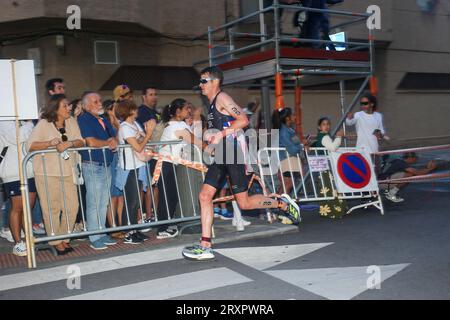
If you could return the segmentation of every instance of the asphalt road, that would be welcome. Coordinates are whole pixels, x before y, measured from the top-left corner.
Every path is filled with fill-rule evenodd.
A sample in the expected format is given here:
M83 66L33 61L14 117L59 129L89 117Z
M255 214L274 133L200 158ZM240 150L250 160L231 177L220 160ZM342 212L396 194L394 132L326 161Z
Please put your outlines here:
M65 265L33 271L0 276L0 299L153 299L200 300L207 299L234 300L247 299L251 300L326 299L450 299L450 187L447 183L439 185L414 185L401 195L407 202L400 204L385 203L387 215L381 216L376 210L361 210L339 221L328 220L311 213L304 213L304 221L298 233L268 238L232 242L216 246L217 256L215 261L200 263L186 261L181 258L180 248L159 249L155 251L131 253L114 257L102 258L72 262L72 266Z

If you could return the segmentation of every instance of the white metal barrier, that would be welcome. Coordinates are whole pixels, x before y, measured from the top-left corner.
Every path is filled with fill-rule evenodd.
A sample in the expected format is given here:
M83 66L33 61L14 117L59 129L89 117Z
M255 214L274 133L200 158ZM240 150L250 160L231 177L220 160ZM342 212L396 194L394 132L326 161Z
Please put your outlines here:
M284 193L291 194L294 199L300 203L318 202L337 199L344 200L361 200L364 202L350 208L347 212L348 214L359 208L366 208L370 206L375 206L384 216L384 210L378 187L378 185L370 191L357 191L343 192L337 188L336 177L339 174L336 169L329 151L324 148L312 148L300 155L290 156L285 148L266 148L258 151L258 162L260 174L266 190L270 190L271 193L278 194ZM355 148L339 149L335 154L354 154L361 150ZM369 157L368 162L373 167Z
M35 159L39 159L39 164L42 168L43 175L39 178L45 192L39 193L40 200L46 207L48 216L46 226L47 236L35 238L32 231L30 200L27 173L25 169L24 190L26 205L26 210L30 223L24 227L27 233L27 249L30 257L29 268L36 268L36 245L49 242L126 231L138 230L165 225L177 224L200 220L200 213L196 204L198 200L198 194L194 194L192 186L194 182L188 175L186 183L191 191L185 195L188 199L184 205L179 204L180 212L180 218L172 218L168 213L168 219L163 220L158 219L160 208L157 209L154 192L152 185L154 174L158 174L160 185L164 189L169 188L162 172L154 173L148 161L143 168L148 182L148 189L152 196L152 206L154 211L155 221L150 223L137 223L133 221L137 213L128 208L127 194L124 186L124 210L125 222L121 226L112 213L112 226L108 227L104 224L104 208L99 208L100 198L102 194L95 191L93 195L96 206L95 219L100 227L96 229L88 228L86 208L82 205L82 185L86 183L87 178L96 185L102 183L105 188L100 191L108 194L108 204L114 212L111 190L112 179L110 167L105 165L107 148L96 149L91 148L68 149L71 158L67 160L62 159L55 149L33 152L27 155L21 164L24 168ZM63 170L66 161L72 161L79 151L87 151L90 159L86 164L89 173L96 163L92 160L92 152L101 152L104 162L100 166L97 162L97 167L105 169L105 181L97 181L92 170L92 178L85 176L84 181L78 180L74 176L64 177ZM147 146L154 150L147 153L156 156L159 164L164 160L170 160L175 180L171 188L176 188L178 203L181 199L180 193L185 191L179 189L179 184L175 163L183 162L183 159L167 159L163 156L157 156L158 149L164 145L172 147L178 145L180 141L152 143ZM52 205L55 205L50 189L59 194L62 200L60 222L56 221L52 214ZM46 161L49 155L57 156L60 176L54 177L48 176L49 167ZM132 177L136 182L133 190L137 190L138 204L138 209L144 214L140 192L142 185L137 172ZM83 229L81 232L73 232L75 210L80 206ZM126 150L133 149L128 145L120 145L117 152L120 156ZM189 203L193 206L189 210L193 215L186 216L184 209ZM166 189L164 203L168 212L170 207ZM132 161L135 167L138 160L136 154L132 152ZM199 153L195 159L202 159L202 155L199 149L195 148L193 152ZM76 172L78 163L75 161L72 169ZM200 183L205 179L203 171ZM57 188L51 182L59 184ZM64 228L58 225L63 224Z

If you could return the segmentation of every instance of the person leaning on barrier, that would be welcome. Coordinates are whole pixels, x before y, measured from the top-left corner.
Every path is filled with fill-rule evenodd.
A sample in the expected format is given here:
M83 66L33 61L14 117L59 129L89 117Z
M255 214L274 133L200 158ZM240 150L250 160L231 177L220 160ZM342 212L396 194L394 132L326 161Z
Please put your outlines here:
M116 131L104 116L104 111L100 95L95 92L88 92L83 95L82 101L84 112L78 119L78 122L82 136L86 141L88 147L98 149L90 151L81 151L82 163L82 170L85 181L86 189L86 213L87 227L88 231L97 231L105 228L107 212L107 208L109 201L109 190L111 182L111 164L118 147L118 142L116 136ZM118 243L105 234L96 235L90 236L91 247L95 250L102 250L107 249L107 246L116 244Z
M111 204L108 204L107 217L108 226L111 227L122 226L122 217L124 206L124 200L123 191L117 188L114 182L117 175L118 165L118 153L114 153L114 157L111 166L111 173L112 171L111 180L111 186L110 190L111 194ZM105 111L105 118L110 122L114 129L118 132L120 128L120 122L115 113L116 107L115 101L111 100L107 100L103 102L103 107ZM124 232L111 233L111 237L115 239L122 239L126 236Z
M166 125L160 141L174 141L182 139L182 143L174 145L167 145L160 149L159 154L178 158L182 158L182 153L183 149L188 143L197 145L202 149L202 141L196 138L185 121L190 115L190 108L188 102L183 99L176 99L169 105L165 107L162 116L162 120ZM165 221L173 218L175 213L176 208L179 201L178 192L184 192L181 190L177 190L176 178L173 165L177 164L169 160L164 160L161 170L161 176L158 181L159 196L158 203L158 221ZM178 229L175 227L166 226L158 227L157 238L160 239L172 238L178 236Z
M413 152L409 152L404 154L402 159L394 159L385 164L382 168L382 171L377 180L384 181L382 180L400 179L428 174L437 168L435 161L430 161L425 168L420 169L416 169L411 166L416 163L418 158L417 154ZM380 184L380 188L385 190L385 194L386 198L392 202L398 203L404 201L404 199L398 196L398 191L408 185L407 181L403 183Z
M279 186L278 194L284 193L291 194L293 185L292 176L295 178L300 178L300 173L302 169L297 158L297 156L302 159L300 162L304 159L303 151L303 146L293 127L295 124L295 116L293 113L291 108L286 108L275 111L273 115L273 129L279 129L279 144L280 148L285 148L287 152L280 152L279 157L280 157L281 173L284 176L279 179L284 180L285 192L283 192L283 183ZM291 176L291 169L293 174Z
M130 101L122 101L117 103L115 112L118 119L122 121L120 125L118 137L121 145L127 144L131 145L131 148L123 148L119 150L119 166L117 170L116 180L113 182L119 190L123 190L126 201L126 208L128 212L128 221L122 215L122 225L130 224L134 225L138 225L138 210L140 209L139 198L139 191L147 188L149 184L146 169L146 162L145 149L152 135L153 130L156 125L156 120L151 120L146 123L146 130L145 132L138 122L136 121L138 108L134 102ZM149 238L139 231L131 231L124 237L124 243L129 244L140 244Z
M322 197L334 197L334 200L327 200L320 202L320 215L323 217L328 217L333 219L340 218L346 213L347 209L346 201L338 199L337 193L333 194L332 175L329 170L322 172L322 180L320 178L313 182L320 184L319 191ZM316 142L315 142L310 146L314 148L325 148L330 152L335 152L340 146L342 142L343 132L342 130L338 132L335 140L333 140L329 134L331 126L330 118L324 117L319 119L318 124L318 130L319 130ZM318 153L319 155L323 155L323 151Z
M83 110L82 111L82 106L81 99L76 99L70 102L71 108L71 116L76 119L82 114Z
M44 109L40 120L34 129L28 141L27 146L29 152L39 151L56 148L56 152L43 155L36 155L33 159L33 165L37 189L41 202L45 227L48 236L69 234L73 229L78 211L78 202L77 189L73 179L73 168L76 164L77 152L66 152L70 148L77 148L84 147L85 143L81 136L79 126L75 119L71 117L69 105L65 95L53 95ZM63 255L72 251L69 240L57 240L48 243L56 248L58 255Z
M26 244L21 240L21 234L23 234L23 209L21 191L21 186L19 172L18 151L16 136L16 130L15 121L0 121L0 177L4 184L5 193L11 201L11 208L9 214L10 228L12 235L15 244L13 248L13 254L19 256L27 256ZM36 189L31 162L28 162L27 169L28 184L30 207L34 208L36 197ZM34 127L33 121L20 121L20 135L19 139L21 148L28 139ZM22 161L25 156L25 151L22 154Z
M137 121L145 131L146 129L146 123L154 119L159 125L153 129L151 140L153 142L158 142L164 129L161 123L161 116L156 110L158 102L158 90L153 86L147 86L142 91L142 105L138 109L138 114ZM154 188L153 194L149 188L145 193L141 190L141 198L145 200L144 202L145 216L144 222L147 223L154 221L154 211L155 213L157 208L153 208L153 203L158 203L158 195L159 193L157 188ZM156 159L152 159L148 162L150 173L152 176L156 163ZM151 199L153 195L154 199ZM144 217L140 217L141 220Z

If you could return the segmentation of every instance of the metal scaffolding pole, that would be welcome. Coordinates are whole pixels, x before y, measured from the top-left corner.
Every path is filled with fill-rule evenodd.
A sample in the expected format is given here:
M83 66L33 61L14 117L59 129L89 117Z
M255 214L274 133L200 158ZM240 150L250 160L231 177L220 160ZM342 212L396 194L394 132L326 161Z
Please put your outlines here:
M261 80L261 90L261 100L263 113L264 125L267 130L272 130L271 115L271 109L272 111L270 100L270 84L269 80L264 80L265 79ZM259 13L260 27L260 32L261 36L260 37L261 42L265 42L267 39L267 29L265 21L264 11L264 0L259 0L259 7L260 15ZM265 47L261 47L261 51L265 51Z
M342 80L339 82L340 92L340 98L341 108L341 112L342 118L345 114L345 82L346 81ZM344 141L344 146L347 147L347 139L346 134L347 136L347 130L345 122L343 123Z

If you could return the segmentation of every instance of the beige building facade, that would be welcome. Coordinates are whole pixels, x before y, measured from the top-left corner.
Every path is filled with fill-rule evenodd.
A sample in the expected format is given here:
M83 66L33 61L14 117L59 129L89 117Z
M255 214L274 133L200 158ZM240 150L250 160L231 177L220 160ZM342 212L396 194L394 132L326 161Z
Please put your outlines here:
M69 97L74 98L89 90L98 90L107 98L111 96L111 79L119 79L138 86L147 81L160 88L160 105L168 104L175 97L183 97L197 104L202 103L199 94L190 89L197 83L192 75L194 62L208 57L208 44L205 37L196 40L192 39L206 32L208 26L218 26L242 16L248 8L257 7L257 0L229 0L130 0L126 1L74 0L0 0L0 59L35 59L37 63L37 76L39 104L44 104L46 99L44 88L45 80L54 77L64 77ZM432 12L423 12L415 0L347 0L333 9L355 12L366 12L368 5L378 5L381 10L381 29L374 32L376 41L375 72L379 82L380 111L384 114L386 127L392 139L391 145L384 147L411 146L450 143L450 1L439 1ZM340 118L340 91L333 89L305 88L302 103L305 132L316 133L315 125L317 118L323 115L330 115L334 123ZM164 77L164 68L158 75L148 78L132 72L139 66L146 67L182 67L183 76L170 78ZM75 3L81 10L81 30L68 30L66 24L68 17L67 8ZM240 104L244 105L260 96L259 90L253 90L229 88ZM358 40L368 38L365 24L346 33L349 39ZM241 26L241 30L259 31L258 21ZM287 89L285 98L288 106L294 106L293 92ZM283 19L283 30L289 31L291 18L287 13ZM348 103L356 92L350 85L345 96ZM216 36L215 43L227 44L223 33ZM332 25L340 21L333 18Z

